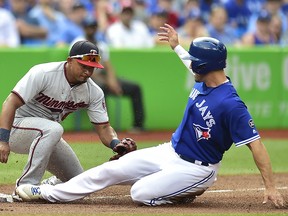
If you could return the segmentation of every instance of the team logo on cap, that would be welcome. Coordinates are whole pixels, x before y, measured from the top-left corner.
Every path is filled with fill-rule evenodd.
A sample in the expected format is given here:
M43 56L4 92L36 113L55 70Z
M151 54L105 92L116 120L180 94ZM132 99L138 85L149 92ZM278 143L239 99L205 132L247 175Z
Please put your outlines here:
M97 55L99 53L95 50L90 50L90 53L94 55Z
M198 141L204 139L208 140L211 137L210 132L211 129L207 127L207 128L201 126L196 124L193 124L193 126L197 140Z

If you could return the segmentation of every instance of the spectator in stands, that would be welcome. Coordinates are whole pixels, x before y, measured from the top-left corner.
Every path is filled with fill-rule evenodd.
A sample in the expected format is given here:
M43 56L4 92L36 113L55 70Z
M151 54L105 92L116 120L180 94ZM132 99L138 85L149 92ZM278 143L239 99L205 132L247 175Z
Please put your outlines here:
M209 21L212 8L218 6L222 6L222 4L221 0L199 0L200 6L201 15L206 25Z
M246 0L246 3L245 3L251 12L251 14L258 14L262 9L263 11L263 4L267 1L265 0Z
M20 45L20 40L19 33L17 27L17 25L15 19L13 15L9 10L2 8L0 8L0 47L16 47Z
M258 13L256 13L252 14L250 18L249 23L248 31L251 32L255 31L256 27L257 17L258 19L259 14L260 13L264 10L266 10L271 16L275 16L276 15L280 17L282 21L282 30L285 31L288 29L287 16L283 13L282 8L282 0L267 0L263 3L262 7L263 9Z
M281 45L285 45L283 44L282 44L283 30L282 30L283 28L282 21L280 17L276 15L275 15L271 17L270 28L270 30L275 39L275 43Z
M201 16L193 11L191 11L191 13L186 17L184 25L177 29L179 40L180 40L182 45L186 47L188 47L191 43L191 41L198 37L210 36L209 35L208 31Z
M288 16L288 0L282 0L282 5L281 9L286 16Z
M187 17L188 17L192 14L199 15L200 17L201 12L200 7L199 0L186 0L185 2L179 10L179 18L180 26L182 26L185 22Z
M83 31L81 24L87 15L88 12L87 11L84 5L80 3L76 3L73 5L69 5L71 6L67 9L66 16L66 20L65 31L63 37L64 42L68 44L72 44L70 43L76 38L84 34ZM61 0L64 2L66 1Z
M55 10L53 6L53 1L49 0L38 0L38 3L32 8L28 14L32 19L36 19L41 26L47 30L48 34L46 38L38 41L38 45L49 46L62 46L66 44L64 38L65 30L67 26L66 25L66 19L65 15L61 12Z
M120 48L150 48L154 46L153 38L150 34L147 26L144 22L134 19L134 11L132 7L124 7L121 12L120 16L120 20L114 23L108 27L107 32L107 41L111 47Z
M106 0L94 0L92 1L93 5L93 12L91 15L95 17L97 19L98 27L97 33L97 37L104 41L105 40L106 42L106 36L105 34L107 30L110 25L117 21L117 17L114 13L116 12L112 11L112 7L110 6L110 2Z
M179 27L180 22L178 13L173 8L173 0L158 0L158 7L161 11L162 10L166 11L167 15L167 23L172 26L177 28L178 27Z
M168 15L166 11L157 9L158 10L153 11L149 19L148 25L149 31L151 35L154 39L154 43L157 44L163 44L158 40L158 36L157 33L159 32L159 28L165 24L166 22L167 24Z
M133 116L133 126L130 132L138 133L144 131L144 121L145 116L143 102L142 91L140 86L136 83L117 77L113 66L110 60L109 48L105 42L101 41L97 41L96 37L97 35L97 23L95 19L88 17L83 21L83 27L85 34L81 37L76 38L72 44L77 41L85 39L97 45L100 51L101 55L101 63L104 67L103 71L102 69L95 70L91 78L100 86L106 95L112 95L128 97L130 98L132 104ZM108 108L109 110L109 103Z
M142 21L147 24L148 24L150 16L149 17L149 13L146 6L146 1L144 0L134 0L134 4L132 4L132 5L134 9L134 14L135 14L134 16L136 20L138 20Z
M248 7L246 3L246 0L230 0L225 3L225 7L228 15L228 22L231 26L232 27L236 29L238 38L241 38L243 34L247 32L248 26L248 22L250 18L251 14L251 12Z
M35 45L35 43L37 44L38 39L45 39L47 35L47 30L39 25L37 19L30 18L28 15L28 8L29 6L27 1L25 0L10 0L10 9L14 16L16 20L17 28L19 32L22 45L31 46Z
M259 15L256 24L256 30L252 32L248 32L242 36L242 45L249 46L268 45L273 45L276 43L276 39L274 35L272 33L270 27L271 19L271 15L266 11L262 11Z
M237 43L238 41L237 37L236 30L229 25L228 26L228 21L226 9L222 6L216 6L212 8L209 21L206 27L210 36L219 40L223 42L224 44L229 45L233 45Z

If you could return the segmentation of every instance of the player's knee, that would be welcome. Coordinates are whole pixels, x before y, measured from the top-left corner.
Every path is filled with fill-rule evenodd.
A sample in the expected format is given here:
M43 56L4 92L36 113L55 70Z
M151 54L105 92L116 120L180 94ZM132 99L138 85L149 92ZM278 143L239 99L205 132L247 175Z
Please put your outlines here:
M135 183L132 187L130 191L130 193L132 200L136 203L142 203L140 204L150 205L149 203L150 199L149 201L148 196L146 193L146 190L143 188L141 188L137 187L137 183Z
M55 140L60 140L64 132L64 131L63 127L58 123L56 122L52 124L48 127L50 128L47 128L46 133L46 135L52 136Z

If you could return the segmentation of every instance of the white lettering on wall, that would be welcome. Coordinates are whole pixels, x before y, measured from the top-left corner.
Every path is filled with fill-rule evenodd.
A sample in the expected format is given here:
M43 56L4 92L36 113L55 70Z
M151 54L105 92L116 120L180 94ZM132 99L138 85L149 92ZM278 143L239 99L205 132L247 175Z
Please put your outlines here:
M280 101L279 104L279 112L282 118L283 117L287 117L288 115L288 102L286 101Z
M286 89L288 89L288 57L285 57L283 60L282 70L283 72L283 80L282 78L283 82L283 87Z
M225 70L227 74L231 79L234 86L237 88L241 87L244 90L252 90L252 88L255 88L263 91L269 89L271 84L271 71L268 63L263 62L253 63L241 63L239 57L237 56L232 56L232 57L227 63L227 69ZM287 86L288 84L288 73L287 75Z
M259 117L260 118L269 118L271 116L273 107L270 101L258 101L253 102L249 101L250 102L246 102L246 104L250 113L251 113L253 118Z

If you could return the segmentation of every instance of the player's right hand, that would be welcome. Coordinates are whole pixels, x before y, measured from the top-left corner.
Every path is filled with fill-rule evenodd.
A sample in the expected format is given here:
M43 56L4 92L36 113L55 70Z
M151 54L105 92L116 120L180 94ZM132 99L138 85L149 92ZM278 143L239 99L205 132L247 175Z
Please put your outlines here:
M7 163L10 152L10 147L8 143L4 142L0 142L0 162L3 163Z

